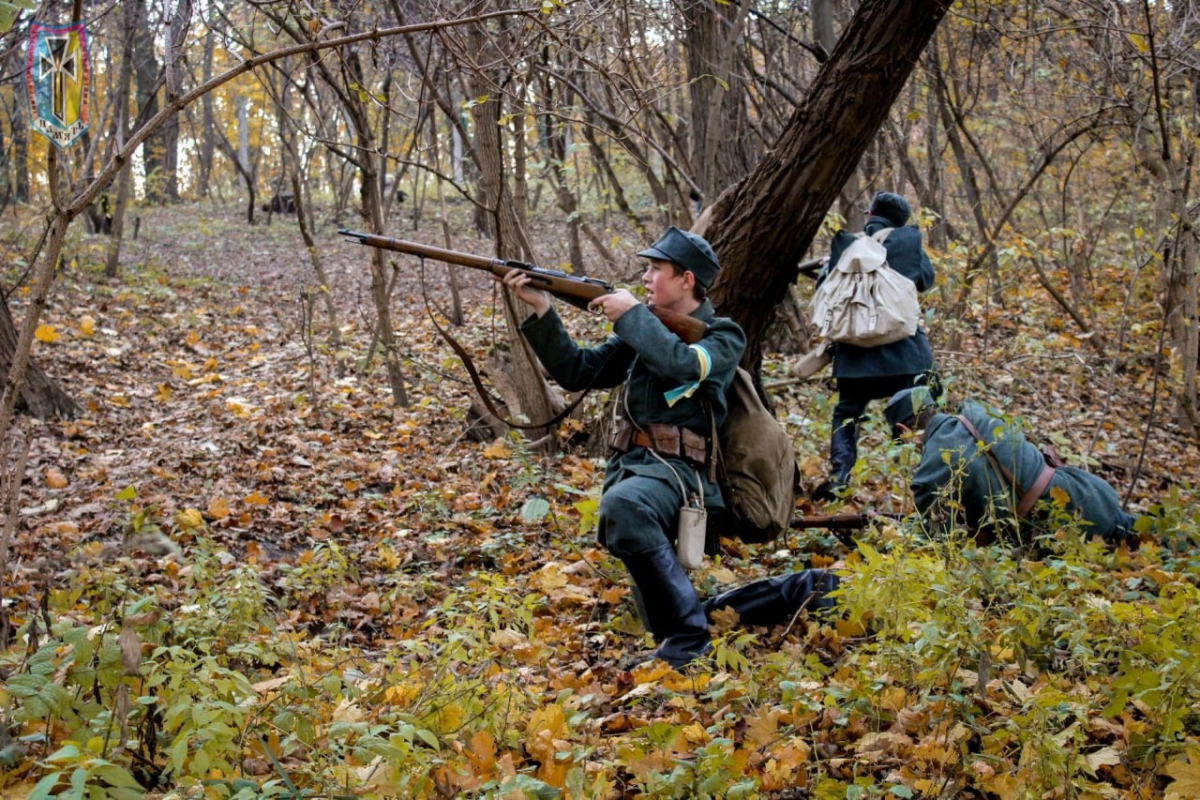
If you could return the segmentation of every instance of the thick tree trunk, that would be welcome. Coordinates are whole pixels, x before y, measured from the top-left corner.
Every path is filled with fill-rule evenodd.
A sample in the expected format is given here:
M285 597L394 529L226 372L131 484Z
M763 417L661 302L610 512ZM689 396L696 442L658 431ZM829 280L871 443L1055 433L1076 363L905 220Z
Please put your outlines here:
M750 140L744 77L734 69L745 19L751 8L749 4L718 4L692 1L683 10L689 22L684 40L688 63L688 84L691 103L691 162L696 173L693 177L704 196L712 197L747 174L753 162L753 148Z
M192 15L192 0L178 0L169 26L167 46L164 61L166 102L170 104L176 101L180 93L183 46ZM175 201L180 199L178 184L178 145L180 122L176 114L162 127L163 162L162 189L163 198Z
M775 148L761 160L750 175L722 195L713 210L707 234L724 267L711 295L720 312L735 319L747 333L748 344L743 363L756 372L762 357L762 341L775 314L763 312L785 300L787 287L795 280L795 268L807 250L826 213L877 132L921 54L950 6L950 0L864 0L831 56L814 81L806 102L794 113Z

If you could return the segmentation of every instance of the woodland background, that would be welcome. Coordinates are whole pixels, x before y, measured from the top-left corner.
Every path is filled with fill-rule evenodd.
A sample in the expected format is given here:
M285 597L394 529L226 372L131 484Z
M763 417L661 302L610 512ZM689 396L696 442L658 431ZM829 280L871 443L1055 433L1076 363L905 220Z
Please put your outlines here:
M526 9L413 2L0 2L0 224L3 483L0 543L0 789L10 796L987 797L1190 797L1200 795L1200 664L1196 248L1198 10L1193 3L1073 2L548 3ZM703 591L814 565L840 569L847 590L836 616L764 631L722 621L714 663L679 673L653 666L623 671L621 657L645 646L620 565L592 544L606 397L592 397L558 430L519 435L479 408L461 365L435 335L425 301L477 359L510 413L541 420L564 403L509 334L516 313L482 276L383 256L337 238L342 225L637 284L636 251L668 225L705 225L727 269L713 299L752 333L749 358L794 441L807 489L824 477L833 382L791 378L791 362L810 346L799 260L822 255L832 230L858 227L872 192L884 187L909 197L939 276L924 302L927 328L952 399L975 393L1030 421L1031 435L1112 482L1142 519L1140 546L1112 551L1065 525L1038 560L997 547L914 541L903 524L874 526L845 541L815 529L755 547L730 539L695 579ZM29 23L87 19L94 87L92 134L62 153L30 134L22 78ZM878 420L868 425L849 509L907 512L911 446L889 444ZM606 335L594 316L563 312L583 340Z

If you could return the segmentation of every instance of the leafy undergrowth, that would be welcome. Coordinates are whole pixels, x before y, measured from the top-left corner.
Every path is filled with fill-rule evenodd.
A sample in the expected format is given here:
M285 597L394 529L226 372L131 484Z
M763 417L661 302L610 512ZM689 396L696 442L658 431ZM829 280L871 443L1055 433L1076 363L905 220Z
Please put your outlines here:
M78 419L43 424L21 420L33 441L4 591L0 787L11 796L496 797L1190 797L1200 792L1200 624L1196 618L1200 506L1184 477L1198 474L1196 450L1167 425L1143 426L1151 365L1127 367L1116 385L1067 335L1032 338L1015 328L940 357L953 393L983 392L1031 418L1060 450L1119 484L1132 477L1144 442L1147 454L1133 498L1138 512L1154 512L1161 537L1146 536L1138 550L1110 551L1066 528L1035 559L959 542L919 545L893 524L866 530L848 545L822 531L795 532L767 547L732 541L694 578L703 591L808 566L835 566L845 578L841 608L827 620L801 617L785 629L746 629L722 620L713 661L677 673L656 663L625 671L621 660L646 646L620 565L594 545L592 528L603 464L575 449L548 460L529 451L517 435L478 444L467 437L465 373L433 335L411 264L401 265L393 309L412 405L396 408L378 364L363 373L371 316L361 248L322 240L345 343L339 351L322 325L306 336L304 289L314 281L290 221L246 229L232 210L202 207L149 212L118 281L100 277L104 240L83 236L74 244L34 355L80 402ZM789 384L785 358L765 368L809 482L822 478L832 399L825 383ZM905 511L904 471L912 449L886 446L878 423L866 426L853 506ZM490 284L466 276L469 326L455 332L480 357L504 330L493 318ZM581 336L600 336L594 317L569 315ZM431 272L439 305L449 300Z

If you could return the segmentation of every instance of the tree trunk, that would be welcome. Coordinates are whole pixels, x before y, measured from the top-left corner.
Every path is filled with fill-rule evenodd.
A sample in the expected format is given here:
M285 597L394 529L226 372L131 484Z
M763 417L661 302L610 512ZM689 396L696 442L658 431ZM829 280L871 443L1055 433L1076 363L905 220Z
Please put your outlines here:
M202 129L200 133L200 144L198 159L197 196L201 198L208 198L216 146L214 131L216 125L212 94L206 94L202 100ZM206 83L212 78L215 35L214 29L210 24L205 35L203 56L202 81Z
M887 116L889 110L950 5L950 0L864 0L812 85L805 103L793 114L775 148L763 157L748 177L721 195L715 206L707 235L724 266L711 295L719 311L737 321L747 333L747 349L742 363L756 373L762 357L762 344L774 310L795 278L795 266L805 254L826 213Z
M569 185L566 160L568 152L567 126L554 112L542 115L543 144L547 150L544 155L553 179L557 202L567 221L567 234L569 258L572 269L576 274L585 275L586 271L580 236L580 216L575 196ZM571 105L573 101L569 89L560 102L555 99L555 82L547 69L542 71L542 100L548 109Z
M741 179L749 172L753 157L746 103L746 90L743 76L734 69L735 55L742 46L740 38L750 4L717 4L691 1L683 9L688 22L685 40L691 113L691 163L696 172L693 177L704 197L714 197L726 187Z
M31 361L27 367L15 408L42 420L54 418L73 418L80 412L77 404L56 382ZM12 363L18 340L18 331L6 302L0 302L0 374L7 374Z
M134 46L134 68L139 118L151 118L159 112L158 81L160 69L155 48L154 29L149 21L146 0L128 0L136 5L138 18ZM146 198L152 201L160 201L166 148L161 133L147 138L142 148Z
M132 86L133 73L134 41L138 20L136 3L124 6L122 13L122 34L124 38L116 91L117 110L114 127L115 151L124 148L129 120L129 96ZM112 212L112 223L105 267L105 276L111 278L118 274L120 250L123 236L124 220L129 200L132 164L126 162L118 174L116 197Z
M14 102L14 112L12 118L13 134L12 159L13 172L12 179L13 199L20 203L28 203L30 198L30 178L28 166L29 123L26 117L28 112L24 101L19 99Z
M180 91L183 48L192 13L192 0L178 0L170 22L164 62L164 82L166 101L170 105L178 98ZM164 199L175 201L180 199L178 184L178 160L179 118L176 114L162 128L163 161L162 192Z
M495 84L485 72L479 71L472 76L472 92L476 97L490 95L487 101L476 104L471 110L476 136L474 150L480 171L484 205L489 210L496 235L496 255L501 258L530 258L530 250L517 224L506 179L503 160L504 147L500 137L501 98L505 95L494 91ZM517 302L506 291L502 293L512 349L512 378L520 410L531 423L550 419L554 413L547 384L525 338L519 331L521 317L516 307ZM473 52L484 53L490 50L488 32L479 24L470 27L469 40ZM544 437L545 431L529 431L532 438Z

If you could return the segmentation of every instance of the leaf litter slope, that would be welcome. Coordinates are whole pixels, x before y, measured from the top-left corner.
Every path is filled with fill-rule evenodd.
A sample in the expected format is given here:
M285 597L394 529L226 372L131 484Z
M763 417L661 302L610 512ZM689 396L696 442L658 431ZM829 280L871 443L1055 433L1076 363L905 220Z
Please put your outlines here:
M364 653L363 669L414 643L444 655L455 637L472 630L495 664L466 677L519 684L525 710L499 724L487 706L447 700L429 728L462 756L441 780L463 792L525 769L553 786L590 758L611 790L670 773L681 756L699 775L698 753L726 753L728 780L751 776L763 791L781 791L791 783L837 784L857 776L921 791L944 779L1003 794L1030 741L983 735L969 721L985 713L992 733L1037 707L1042 690L1068 697L1084 725L1065 746L1051 722L1046 735L1066 752L1092 753L1081 778L1124 788L1155 770L1155 753L1128 755L1148 712L1133 701L1114 721L1077 696L1115 691L1083 675L1094 664L1076 651L1045 665L1009 644L1011 619L964 595L962 613L979 627L960 631L935 614L876 612L874 639L861 640L873 613L825 627L802 619L786 630L731 633L722 643L717 673L680 678L658 668L626 673L620 659L640 644L621 568L577 532L591 517L603 466L578 454L543 462L510 440L476 443L464 437L470 386L427 320L414 262L400 264L392 307L413 406L396 409L378 365L366 377L355 371L369 341L370 301L365 249L326 236L320 243L343 327L344 353L333 353L319 303L311 358L302 333L301 289L316 282L291 220L247 229L230 215L195 208L149 211L142 240L127 247L124 279L105 283L93 265L104 243L85 237L62 283L35 356L72 391L84 411L78 420L44 425L23 421L35 434L15 548L21 566L10 590L17 608L31 609L47 576L61 588L92 565L128 558L130 574L157 586L166 607L193 550L212 541L229 565L251 564L279 603L272 631ZM819 534L797 535L773 548L748 548L727 540L722 561L696 576L704 589L808 565L851 564L868 603L888 568L906 573L912 595L939 609L935 588L965 588L908 552L896 531L886 528L863 537L899 553L891 563L874 548L855 554ZM1086 405L1095 392L1069 370L1016 368L980 366L980 353L961 354L962 385L1024 400L1047 431L1077 445L1080 433L1055 427L1053 410ZM1141 555L1088 552L1090 570L1111 569L1151 606L1161 587L1189 585L1187 558ZM779 393L808 477L822 469L827 399L820 384ZM465 273L468 325L454 333L479 356L504 335L486 278ZM990 644L965 673L907 631L921 625ZM1156 429L1149 468L1161 487L1171 475L1197 475L1194 449ZM901 476L880 467L864 475L859 503L889 508L904 491ZM1140 445L1138 430L1107 425L1105 444L1123 466ZM1114 395L1112 418L1137 419L1142 400L1135 385ZM1096 576L1076 588L1094 604L1113 602ZM595 319L567 312L568 323L583 336L600 336ZM439 305L448 303L441 266L425 270ZM382 697L403 707L410 690L392 683ZM1001 557L987 576L1025 574ZM493 734L508 725L516 740L498 746ZM1016 590L1004 602L1050 599ZM874 429L863 444L883 451L882 436ZM336 376L335 356L349 362L347 376ZM455 245L490 253L490 241Z

